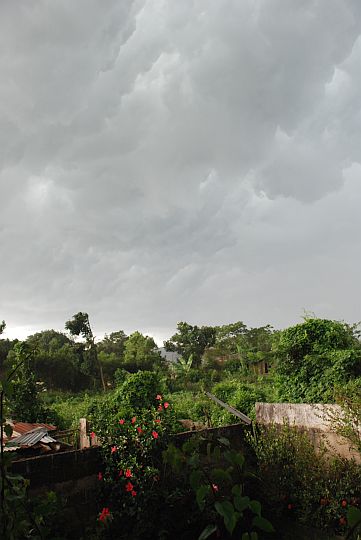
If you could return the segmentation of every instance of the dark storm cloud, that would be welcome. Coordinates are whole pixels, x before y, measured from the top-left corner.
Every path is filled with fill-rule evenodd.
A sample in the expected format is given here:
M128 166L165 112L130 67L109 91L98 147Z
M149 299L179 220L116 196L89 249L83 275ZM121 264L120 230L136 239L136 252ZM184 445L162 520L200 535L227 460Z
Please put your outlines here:
M305 307L325 316L355 320L361 317L354 299L359 292L360 242L359 238L361 86L361 3L354 1L313 2L210 0L172 2L150 0L3 2L0 9L0 186L1 314L13 328L62 327L64 320L80 309L90 312L98 333L119 328L144 329L164 338L181 318L200 323L217 323L241 319L252 324L273 323L280 326L295 321Z

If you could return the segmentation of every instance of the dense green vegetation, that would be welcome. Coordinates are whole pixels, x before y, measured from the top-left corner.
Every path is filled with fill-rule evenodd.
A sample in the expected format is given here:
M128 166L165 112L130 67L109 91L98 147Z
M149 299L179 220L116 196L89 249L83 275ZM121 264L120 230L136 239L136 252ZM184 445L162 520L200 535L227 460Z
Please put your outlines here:
M206 326L198 327L180 321L175 332L165 343L166 350L178 353L177 360L170 362L163 358L152 337L136 332L128 336L121 330L106 335L102 340L96 341L92 331L88 314L81 312L65 323L66 333L48 329L28 337L25 343L31 353L26 368L30 372L22 377L33 385L32 393L36 393L44 409L39 406L33 420L52 415L61 427L72 427L97 401L102 402L102 393L106 390L107 397L115 395L131 374L145 371L154 373L173 403L178 419L189 419L206 425L217 426L234 421L235 418L205 397L206 389L224 401L252 417L255 401L334 402L344 386L352 382L357 385L361 379L361 347L358 326L330 320L307 318L297 325L278 332L268 325L260 328L249 328L242 322L213 327ZM17 341L0 339L0 372L16 362ZM21 416L21 407L12 409L15 417ZM26 413L27 418L32 414L30 408Z
M28 337L25 342L0 340L0 372L13 374L11 385L4 384L5 414L14 419L29 421L50 421L62 428L76 428L80 417L88 417L92 431L102 443L103 469L99 473L101 483L99 524L96 530L90 526L89 538L180 538L193 538L194 531L202 538L236 538L249 539L274 538L271 522L281 531L287 519L340 534L353 534L352 523L358 524L361 501L361 469L358 463L337 458L332 461L322 453L317 453L307 437L286 426L281 430L256 430L245 435L249 449L234 449L227 439L201 440L179 449L171 443L174 433L202 426L217 427L237 422L237 418L209 399L205 392L209 391L226 403L254 418L256 401L276 402L337 403L342 404L343 414L332 419L338 432L347 437L355 451L361 452L359 425L361 421L361 346L358 326L330 320L307 318L301 323L281 331L271 327L249 328L242 322L213 327L200 327L181 322L165 346L166 350L178 354L169 362L161 354L152 337L136 332L128 336L121 330L106 335L102 340L96 342L87 313L80 312L64 324L68 333L46 330ZM125 532L120 529L124 520L131 524ZM246 480L245 469L249 467L251 481Z

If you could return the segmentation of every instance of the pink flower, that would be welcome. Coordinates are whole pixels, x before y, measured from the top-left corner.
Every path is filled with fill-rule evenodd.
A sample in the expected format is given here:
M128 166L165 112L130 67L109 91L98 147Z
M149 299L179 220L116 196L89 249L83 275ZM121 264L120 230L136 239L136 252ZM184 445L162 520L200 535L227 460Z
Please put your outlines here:
M158 437L158 433L156 431L152 431L152 435L154 439L157 439Z
M98 479L100 482L103 478L103 476L101 472L99 472L98 475Z
M159 393L156 397L157 400L162 400L162 397Z
M137 494L137 492L133 490L131 492L132 497L135 497Z
M133 424L135 423L137 418L135 417L133 417L131 421L132 425Z
M118 475L120 478L123 474L123 470L120 470L118 474Z
M90 434L90 436L93 440L96 436L95 431L94 433L93 430Z
M129 480L125 486L125 490L128 492L131 492L132 491L134 486L133 485Z
M166 410L169 406L169 403L167 402L164 403L164 407Z
M125 472L125 476L128 478L132 477L132 474L130 469L127 469Z
M219 490L219 489L218 485L214 484L212 484L212 488L214 492L218 492Z
M107 519L106 518L110 516L110 512L109 508L104 507L99 517L99 520L103 522Z
M143 433L143 430L139 427L136 428L139 434Z
M162 411L163 410L163 406L160 404L158 407L158 411Z
M119 422L120 425L122 425L126 422L125 421L124 419L120 419Z
M117 447L116 446L112 446L111 448L111 452L112 454L116 452L117 451Z

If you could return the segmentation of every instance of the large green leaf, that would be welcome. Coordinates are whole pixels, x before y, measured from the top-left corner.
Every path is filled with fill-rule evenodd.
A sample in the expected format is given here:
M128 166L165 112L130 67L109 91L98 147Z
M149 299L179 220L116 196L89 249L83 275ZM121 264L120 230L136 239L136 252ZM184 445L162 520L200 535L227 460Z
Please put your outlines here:
M261 504L260 502L256 500L251 500L249 506L253 513L259 515L257 516L261 516Z
M221 481L231 482L231 476L226 470L218 468L217 468L212 471L212 479L217 482L223 482Z
M193 490L196 491L199 487L200 486L203 474L202 473L200 470L195 470L191 472L189 480L190 480L190 484Z
M232 450L225 452L224 455L227 461L233 465L236 465L240 467L243 467L245 460L244 455L239 452Z
M264 531L269 533L274 531L273 525L266 519L260 516L255 516L252 521L252 525Z
M354 527L359 524L361 525L361 510L353 506L349 506L347 513L347 519L348 523L351 528Z
M240 495L235 495L234 498L234 505L237 510L242 513L245 509L249 507L250 504L250 500L248 496L242 497L238 496Z
M232 494L240 496L242 495L242 486L238 484L235 484L232 488Z
M233 504L229 501L224 501L220 502L216 502L215 504L215 508L218 513L223 517L227 517L231 516L234 512L234 509Z
M196 500L199 507L201 511L204 509L205 503L205 498L209 492L210 490L210 486L206 485L202 485L197 489L196 494Z
M205 540L212 534L217 531L217 526L213 524L210 524L204 529L198 539L199 540Z
M240 514L234 510L233 504L229 501L225 501L221 502L216 502L215 507L216 511L224 518L224 523L228 531L232 534L235 527L240 516Z

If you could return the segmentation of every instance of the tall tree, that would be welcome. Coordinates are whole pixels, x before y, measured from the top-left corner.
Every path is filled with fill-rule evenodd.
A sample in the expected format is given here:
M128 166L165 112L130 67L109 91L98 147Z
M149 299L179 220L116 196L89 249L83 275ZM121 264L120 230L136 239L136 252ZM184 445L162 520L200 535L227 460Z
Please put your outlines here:
M65 328L69 331L72 336L82 336L86 343L88 350L90 369L91 371L97 364L99 371L100 377L103 389L105 392L105 384L101 362L99 360L98 355L97 346L95 342L95 337L92 331L90 323L88 314L83 312L79 312L74 315L72 319L67 321L65 324Z
M129 371L134 372L140 370L151 370L160 365L161 361L161 355L153 338L142 334L137 331L131 334L125 344L124 363L124 367Z
M36 382L35 375L31 367L31 361L33 352L26 342L19 342L14 346L13 355L13 370L16 371L13 382L13 390L9 400L9 407L12 417L18 421L29 422L40 422L46 420L46 411L43 406L39 397Z
M123 330L118 330L120 331L113 332L108 335L106 333L102 341L98 343L98 351L103 352L107 354L115 354L117 357L122 358L124 354L125 346L128 337Z
M164 342L164 345L167 351L171 351L179 353L184 358L189 358L192 354L193 360L195 365L199 365L203 354L206 348L213 346L215 342L216 331L215 327L205 326L200 327L191 325L186 322L179 322L177 325L177 331L169 340Z

